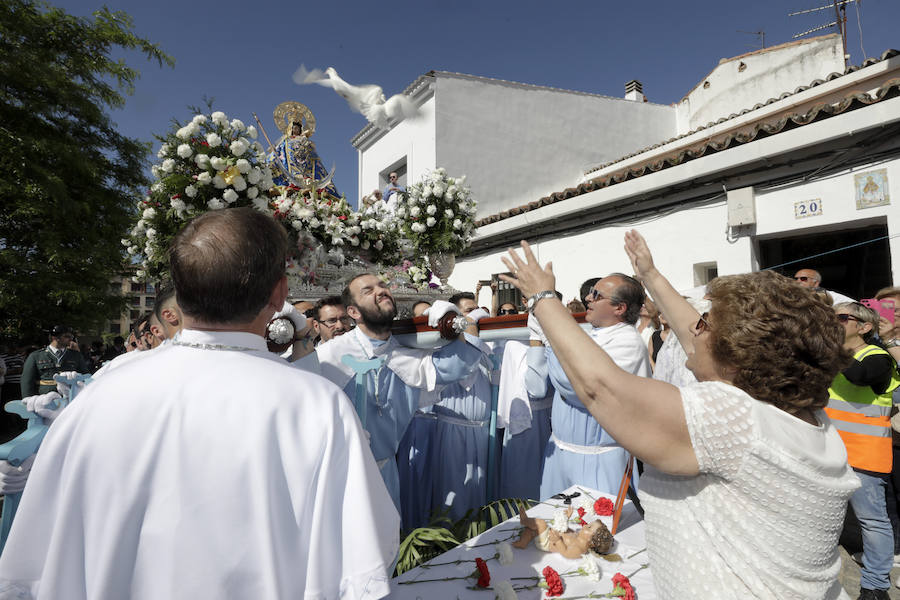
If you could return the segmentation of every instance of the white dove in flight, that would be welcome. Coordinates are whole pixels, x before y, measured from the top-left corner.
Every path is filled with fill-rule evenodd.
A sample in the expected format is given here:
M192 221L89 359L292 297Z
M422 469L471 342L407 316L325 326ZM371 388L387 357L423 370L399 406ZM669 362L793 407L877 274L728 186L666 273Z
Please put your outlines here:
M315 83L326 87L330 87L347 101L351 109L364 115L369 122L381 129L388 130L390 119L400 120L418 115L418 108L410 98L402 94L397 94L386 100L381 87L376 85L367 85L357 86L349 84L341 78L333 67L327 68L324 72L318 69L308 70L302 64L293 76L293 80L299 85Z

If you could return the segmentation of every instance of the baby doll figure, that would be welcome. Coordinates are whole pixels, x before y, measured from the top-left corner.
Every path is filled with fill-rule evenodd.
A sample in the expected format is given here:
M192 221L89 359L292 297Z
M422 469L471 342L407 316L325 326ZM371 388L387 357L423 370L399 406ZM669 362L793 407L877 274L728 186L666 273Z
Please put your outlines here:
M556 552L567 558L578 558L590 551L600 554L605 554L611 546L613 537L606 526L598 519L584 526L577 531L568 531L561 533L551 528L544 519L528 517L524 510L520 507L520 522L524 527L520 539L512 543L512 546L523 549L533 540L536 547L544 552ZM571 516L572 510L570 507L567 511L567 516Z

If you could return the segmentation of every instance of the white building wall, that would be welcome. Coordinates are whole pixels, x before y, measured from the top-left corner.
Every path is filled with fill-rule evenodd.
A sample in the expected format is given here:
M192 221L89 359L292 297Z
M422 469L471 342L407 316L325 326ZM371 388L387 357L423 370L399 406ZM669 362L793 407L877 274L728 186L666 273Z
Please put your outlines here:
M453 175L465 175L478 205L478 218L536 200L553 192L576 185L587 168L610 161L675 135L675 111L673 107L499 81L440 74L436 76L437 163Z
M723 59L714 70L682 99L677 108L677 121L678 133L682 134L763 102L809 84L816 79L823 79L832 72L842 73L844 69L842 43L839 34L832 34L728 59Z
M379 178L382 172L393 165L398 161L405 158L407 166L406 184L415 183L428 170L436 167L435 152L436 144L435 129L435 100L433 95L420 108L420 115L413 119L405 119L380 137L373 143L358 151L359 170L358 185L359 197L369 194L375 189L383 189L387 183Z

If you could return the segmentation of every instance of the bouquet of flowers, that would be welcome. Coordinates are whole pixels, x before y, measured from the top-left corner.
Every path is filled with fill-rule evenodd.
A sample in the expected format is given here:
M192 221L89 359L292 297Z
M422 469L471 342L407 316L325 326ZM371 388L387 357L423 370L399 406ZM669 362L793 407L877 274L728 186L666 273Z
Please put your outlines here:
M407 193L400 198L396 211L404 236L409 239L415 251L420 255L435 253L459 254L469 246L474 227L474 217L476 210L476 202L471 199L469 188L465 186L465 176L458 178L448 177L444 168L438 168L425 174L421 181L410 186Z
M259 210L268 206L265 192L273 186L271 174L265 163L264 147L256 139L258 134L255 128L236 119L230 120L221 110L208 114L198 114L186 124L177 123L167 135L159 138L163 143L156 156L161 161L150 168L154 179L147 196L137 206L139 218L126 239L121 240L129 255L142 257L142 268L137 271L137 278L143 280L159 280L168 270L166 254L170 241L188 220L203 212L237 206L256 206Z

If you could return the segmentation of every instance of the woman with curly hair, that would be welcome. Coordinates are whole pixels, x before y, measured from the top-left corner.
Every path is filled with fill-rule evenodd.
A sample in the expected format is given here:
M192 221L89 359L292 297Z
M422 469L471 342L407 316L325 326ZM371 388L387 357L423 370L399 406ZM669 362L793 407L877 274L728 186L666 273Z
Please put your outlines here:
M527 243L521 242L525 260L512 250L503 260L514 276L503 278L525 294L582 402L606 431L646 465L639 492L645 513L648 550L658 594L663 598L689 598L699 594L712 598L847 598L837 579L841 564L837 546L848 499L860 483L848 464L843 442L822 409L828 401L828 386L847 361L841 327L828 307L807 290L773 271L721 277L709 283L710 312L700 316L657 270L645 241L636 231L626 232L626 250L633 266L684 347L698 383L682 388L625 373L584 334L561 304L543 292L555 288L552 264L541 269Z
M834 306L835 313L844 330L844 348L853 355L853 362L835 377L830 389L830 397L826 409L847 448L848 462L860 479L862 486L850 497L850 504L860 524L863 548L861 576L861 598L886 599L891 585L890 576L894 558L893 530L888 514L885 492L892 469L893 458L890 417L893 390L899 386L894 360L886 350L873 342L879 323L879 314L858 302L842 302Z

